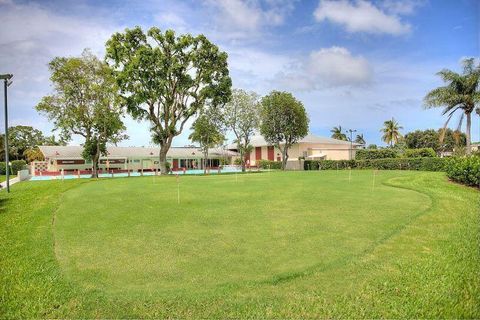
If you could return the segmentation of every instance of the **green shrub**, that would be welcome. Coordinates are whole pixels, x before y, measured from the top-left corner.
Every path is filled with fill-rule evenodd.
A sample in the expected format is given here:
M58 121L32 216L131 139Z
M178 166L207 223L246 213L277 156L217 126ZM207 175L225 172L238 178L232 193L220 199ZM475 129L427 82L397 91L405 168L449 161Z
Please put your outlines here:
M346 169L350 168L355 169L370 169L393 170L410 170L433 171L443 171L445 167L446 158L439 158L425 157L423 158L392 158L378 159L356 160L308 160L304 162L304 170L311 170Z
M26 169L26 161L22 160L12 160L11 163L9 173L13 175L17 175L20 170ZM0 175L5 175L6 173L6 163L4 162L0 162Z
M257 163L258 167L259 167L263 169L281 169L281 162L279 161L260 160L258 160Z
M397 158L399 156L398 151L393 149L388 148L385 148L381 149L361 149L356 151L355 159L357 160L376 159L393 158Z
M406 149L403 155L406 158L410 158L429 157L436 157L436 152L431 148L418 148L416 149Z
M448 158L446 163L445 170L448 177L452 180L466 185L473 186L480 186L480 157L476 156L472 156L468 157L456 157Z
M240 158L236 158L235 160L234 158L234 165L241 165L241 159Z

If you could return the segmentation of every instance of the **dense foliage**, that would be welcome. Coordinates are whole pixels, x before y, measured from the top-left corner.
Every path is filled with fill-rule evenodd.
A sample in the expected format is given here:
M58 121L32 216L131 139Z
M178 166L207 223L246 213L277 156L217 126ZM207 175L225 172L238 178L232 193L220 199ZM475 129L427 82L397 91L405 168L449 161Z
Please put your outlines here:
M281 169L282 163L279 161L261 160L260 160L256 163L258 163L258 167L259 167L262 169Z
M18 171L23 170L26 168L26 161L22 160L13 160L12 162L11 160L10 170L10 174L15 175L17 175ZM4 162L0 162L0 175L5 175L6 173L6 163Z
M404 152L403 157L408 158L427 157L435 157L437 156L435 151L431 148L420 148L416 149L406 149Z
M448 128L435 130L433 129L421 130L417 130L407 133L404 138L405 143L407 148L413 149L424 148L432 148L436 152L440 152L445 151L452 152L455 148L462 147L466 145L466 135L458 131L454 131Z
M381 149L361 149L356 151L355 158L356 160L375 159L391 158L395 158L399 157L397 150L390 148L383 148Z
M292 145L296 143L308 134L309 123L309 119L303 104L290 93L277 91L272 91L270 94L262 98L261 120L260 131L262 135L268 143L277 147L280 151L282 155L282 168L284 171L289 156L288 152Z
M471 156L469 157L452 157L447 160L446 169L447 176L454 181L471 186L475 186L480 187L480 156Z
M378 159L356 160L306 160L304 163L304 170L317 170L340 169L370 169L393 170L410 170L433 171L444 171L446 160L445 158L438 158L426 157L424 158L392 158Z

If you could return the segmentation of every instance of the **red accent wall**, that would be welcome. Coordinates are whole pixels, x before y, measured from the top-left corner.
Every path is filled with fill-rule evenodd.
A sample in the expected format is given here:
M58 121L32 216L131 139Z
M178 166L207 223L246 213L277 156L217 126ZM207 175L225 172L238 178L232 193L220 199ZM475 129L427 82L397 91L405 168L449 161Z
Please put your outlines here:
M173 168L171 169L178 169L178 159L173 159Z
M274 152L274 148L273 146L269 146L267 147L268 159L270 161L274 161L274 156L275 158Z
M256 161L261 160L262 158L262 152L261 147L256 147L255 151L255 155Z

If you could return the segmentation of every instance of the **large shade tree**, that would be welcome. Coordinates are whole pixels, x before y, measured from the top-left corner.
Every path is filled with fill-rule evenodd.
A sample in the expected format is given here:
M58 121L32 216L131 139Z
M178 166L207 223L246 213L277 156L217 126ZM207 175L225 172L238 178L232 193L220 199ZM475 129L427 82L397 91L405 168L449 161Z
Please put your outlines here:
M393 118L390 120L388 120L384 122L384 127L379 131L383 133L382 138L382 140L388 144L392 147L393 146L400 141L400 140L402 136L400 132L400 130L404 128L403 127L399 125L399 123Z
M407 148L415 149L418 148L432 148L437 152L448 151L450 152L459 147L464 147L466 143L466 135L458 131L455 131L449 128L444 129L440 129L436 130L432 129L420 130L416 130L405 134L404 138Z
M160 145L159 157L161 174L167 174L166 161L167 153L172 144L173 138L181 134L187 121L201 111L205 106L218 107L229 101L231 93L231 83L227 63L227 54L221 51L203 35L194 37L188 34L176 36L173 30L162 32L157 28L152 28L145 34L140 27L132 29L127 29L122 33L115 33L107 43L106 61L113 67L123 99L128 111L135 120L149 120L153 141Z
M82 156L87 160L92 161L92 176L98 177L98 164L100 156L107 153L106 147L107 143L116 143L127 137L123 133L125 129L122 119L123 111L119 102L118 89L111 70L108 65L97 58L86 49L80 57L73 57L69 58L61 57L54 58L49 64L54 91L53 95L45 96L36 107L37 111L47 116L52 121L55 130L60 131L63 138L69 140L74 134L84 138L84 149Z
M233 92L231 101L226 104L222 114L224 123L227 128L232 131L235 137L236 148L240 156L242 171L245 171L245 157L252 149L251 140L260 123L260 111L259 96L254 92L248 92L241 89L234 89Z
M308 134L309 120L305 109L302 103L295 98L291 93L285 92L273 91L268 95L263 97L261 102L262 106L260 131L267 142L277 147L280 151L282 155L282 169L285 170L289 155L288 152L292 145Z
M461 113L457 129L461 128L464 116L466 119L466 148L467 154L471 154L471 129L472 113L476 110L479 112L478 104L480 103L480 94L479 90L480 82L480 64L476 64L474 58L463 59L463 71L461 74L448 69L445 69L437 73L441 78L446 86L439 87L429 92L426 96L424 100L426 108L443 107L442 114L447 116L445 129L451 119L457 112Z
M342 132L342 128L340 125L337 127L335 127L329 131L332 133L331 138L333 138L339 140L347 141L347 137L345 133Z

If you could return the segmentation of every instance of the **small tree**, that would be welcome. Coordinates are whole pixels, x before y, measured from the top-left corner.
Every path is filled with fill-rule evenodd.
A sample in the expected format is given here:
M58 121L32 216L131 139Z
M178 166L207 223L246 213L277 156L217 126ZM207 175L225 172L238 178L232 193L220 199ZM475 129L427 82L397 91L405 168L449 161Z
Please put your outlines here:
M189 139L200 144L200 148L204 156L204 171L206 174L207 168L207 164L209 152L209 148L216 147L220 145L225 141L225 137L222 132L217 122L211 115L207 114L201 114L196 120L193 125L191 129L193 130L189 137Z
M308 128L309 120L305 109L302 103L294 98L292 94L285 92L274 91L262 98L262 107L260 131L266 141L275 146L281 151L282 157L282 170L285 170L288 157L288 151L290 147L308 134Z
M382 140L387 143L392 147L397 143L399 142L402 136L399 129L403 129L403 127L399 125L399 123L393 118L390 120L388 120L384 122L384 127L379 131L383 133Z
M223 111L223 119L225 126L233 132L235 136L235 141L237 145L237 149L240 155L240 161L243 173L245 170L245 155L249 153L252 149L250 142L252 137L259 126L259 116L260 112L259 97L255 92L247 92L240 89L235 89L233 92L231 101L227 103Z
M36 110L48 117L53 123L55 130L59 130L64 138L69 140L73 134L83 136L85 140L82 156L86 159L92 161L92 177L98 177L98 163L100 156L106 154L106 144L118 142L127 137L121 133L126 129L122 121L123 111L119 103L119 98L117 94L118 88L110 68L87 50L85 50L80 57L68 58L58 57L49 62L49 68L52 74L50 78L54 85L55 94L43 97L40 103L36 106Z
M174 137L182 133L185 124L191 117L196 115L207 105L215 107L224 105L230 98L231 81L227 65L227 54L221 51L203 35L195 37L188 34L177 36L171 29L163 33L157 28L151 28L146 35L140 28L136 27L113 35L107 43L107 50L106 59L111 64L115 71L116 78L129 113L137 120L149 120L153 141L160 145L159 157L161 174L167 174L166 161L167 153Z

